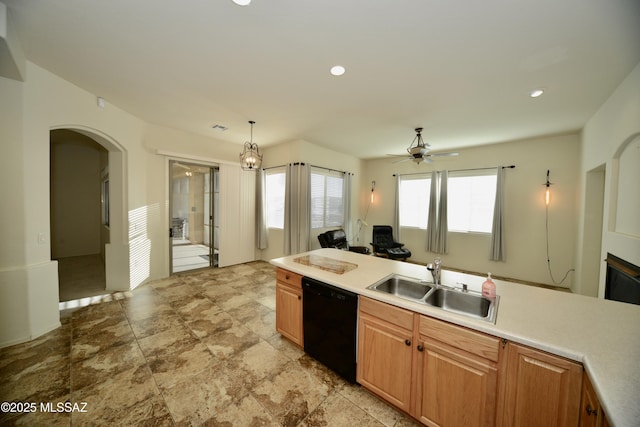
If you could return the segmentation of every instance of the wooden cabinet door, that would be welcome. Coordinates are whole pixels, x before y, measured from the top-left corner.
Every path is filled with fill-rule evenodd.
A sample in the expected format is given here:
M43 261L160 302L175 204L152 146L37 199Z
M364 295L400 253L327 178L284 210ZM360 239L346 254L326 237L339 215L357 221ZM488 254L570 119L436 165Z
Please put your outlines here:
M495 426L496 401L498 381L498 373L496 364L442 343L421 337L420 349L416 412L421 422L431 426L463 427L470 426Z
M361 312L359 317L358 334L357 382L369 389L402 410L409 412L411 399L412 359L413 350L412 343L412 333L413 332Z
M549 427L578 426L582 373L582 365L568 360L509 342L507 346L507 362L504 381L504 397L502 415L502 425L524 427L532 426Z
M583 377L581 405L580 410L580 418L579 427L598 427L602 426L603 416L599 402L592 385L586 373L584 373Z
M304 344L303 337L302 302L302 290L277 281L276 286L276 328L279 333L302 348Z

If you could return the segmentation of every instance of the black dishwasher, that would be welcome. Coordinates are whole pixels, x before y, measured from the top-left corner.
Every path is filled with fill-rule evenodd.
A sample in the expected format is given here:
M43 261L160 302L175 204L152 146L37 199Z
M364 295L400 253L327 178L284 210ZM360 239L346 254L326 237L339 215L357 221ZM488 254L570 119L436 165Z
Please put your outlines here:
M303 295L303 315L304 351L352 383L356 381L356 336L357 314L357 294L324 283L308 277L303 277L302 281Z

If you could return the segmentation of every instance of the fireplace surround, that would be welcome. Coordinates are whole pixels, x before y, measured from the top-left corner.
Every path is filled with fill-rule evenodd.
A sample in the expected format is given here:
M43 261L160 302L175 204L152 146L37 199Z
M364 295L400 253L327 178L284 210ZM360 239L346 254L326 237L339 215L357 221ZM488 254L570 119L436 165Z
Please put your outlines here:
M606 260L607 265L606 276L605 299L607 299L635 304L640 305L640 267L626 261L609 253L608 252Z

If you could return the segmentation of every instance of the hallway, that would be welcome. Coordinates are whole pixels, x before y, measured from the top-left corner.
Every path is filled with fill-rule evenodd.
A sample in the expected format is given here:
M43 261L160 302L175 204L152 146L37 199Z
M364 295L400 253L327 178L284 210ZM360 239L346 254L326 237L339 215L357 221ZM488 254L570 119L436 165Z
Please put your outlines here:
M57 260L58 264L59 290L59 301L62 302L70 301L110 293L105 290L106 286L105 267L104 262L99 254L61 258Z

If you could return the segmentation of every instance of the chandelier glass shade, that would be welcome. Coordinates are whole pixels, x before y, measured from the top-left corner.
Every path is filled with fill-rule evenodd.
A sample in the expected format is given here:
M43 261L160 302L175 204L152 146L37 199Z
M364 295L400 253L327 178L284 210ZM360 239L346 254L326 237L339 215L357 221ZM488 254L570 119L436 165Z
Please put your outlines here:
M245 170L251 171L259 169L261 166L263 156L260 153L258 145L252 141L253 127L255 123L254 121L248 121L251 125L251 138L250 142L245 142L243 151L240 155L240 161L242 169Z
M424 142L421 133L424 128L415 128L416 136L407 150L412 159L415 163L419 164L423 162L431 162L431 159L425 158L429 151L430 145Z

